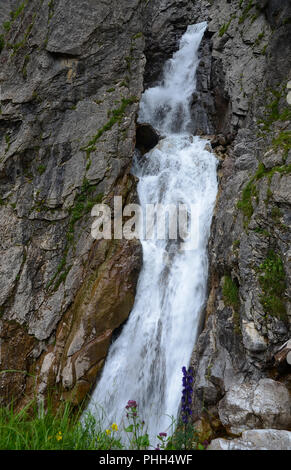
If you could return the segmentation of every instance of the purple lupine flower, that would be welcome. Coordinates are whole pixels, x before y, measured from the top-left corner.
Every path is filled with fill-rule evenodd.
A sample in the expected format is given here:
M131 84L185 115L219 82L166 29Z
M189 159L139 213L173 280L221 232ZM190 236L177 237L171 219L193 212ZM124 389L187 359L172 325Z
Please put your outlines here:
M183 376L182 381L183 388L182 393L181 417L184 424L187 424L192 413L190 406L192 403L192 397L193 389L192 385L194 380L193 375L193 368L190 367L187 371L185 365L182 369Z

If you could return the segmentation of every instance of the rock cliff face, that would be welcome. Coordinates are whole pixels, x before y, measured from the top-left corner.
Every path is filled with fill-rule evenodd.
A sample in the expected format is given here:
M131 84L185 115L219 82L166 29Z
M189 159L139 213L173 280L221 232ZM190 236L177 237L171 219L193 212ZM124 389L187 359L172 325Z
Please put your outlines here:
M14 397L20 405L36 389L44 396L52 390L57 401L61 397L79 403L91 389L101 369L111 341L130 313L141 262L140 245L136 242L117 240L96 241L91 236L91 209L95 203L103 201L113 205L113 195L122 195L124 203L136 200L136 181L129 171L136 140L136 118L141 91L161 77L162 65L177 47L177 41L190 23L208 20L209 27L201 46L201 59L192 107L193 132L209 136L219 159L219 191L209 246L210 276L205 325L193 354L192 363L195 370L194 415L208 420L213 428L222 425L232 433L256 427L276 427L286 429L291 425L290 413L281 423L280 406L290 408L290 369L275 369L273 362L274 353L290 336L290 133L290 61L290 7L287 1L167 0L96 1L38 0L11 3L12 15L6 1L0 0L0 20L3 24L0 40L1 87L0 104L0 286L1 370L19 370L0 375L0 399L2 404ZM261 394L268 393L270 400L263 411L255 409L258 386ZM252 398L253 408L245 409L246 396L241 397L240 384L244 384L246 395ZM272 423L263 418L276 401ZM240 400L240 420L237 424L233 404Z
M209 245L210 275L205 327L199 338L191 361L195 371L194 415L210 421L214 429L222 424L232 435L253 428L272 428L291 429L290 367L275 368L274 354L290 336L291 315L290 302L290 165L291 161L290 144L290 101L287 97L291 87L290 52L290 3L270 0L263 2L224 1L196 2L199 18L209 21L210 48L212 52L201 83L209 83L204 103L215 132L223 134L213 141L220 161L219 178L220 186ZM278 417L284 415L284 423L278 422Z
M136 118L139 100L145 84L155 80L161 71L161 65L177 45L177 41L191 20L192 5L181 1L179 10L175 1L150 2L142 0L115 2L86 0L76 3L63 0L38 0L8 3L3 0L0 4L2 30L1 43L0 187L1 235L0 243L1 369L19 372L6 372L0 376L1 404L14 399L20 403L36 389L43 396L53 389L56 400L62 397L78 403L86 396L100 371L113 335L127 318L134 302L135 288L141 263L141 252L139 243L121 240L94 241L90 232L93 218L89 215L94 204L102 201L113 205L113 195L123 196L123 204L136 200L136 181L129 172L136 139Z

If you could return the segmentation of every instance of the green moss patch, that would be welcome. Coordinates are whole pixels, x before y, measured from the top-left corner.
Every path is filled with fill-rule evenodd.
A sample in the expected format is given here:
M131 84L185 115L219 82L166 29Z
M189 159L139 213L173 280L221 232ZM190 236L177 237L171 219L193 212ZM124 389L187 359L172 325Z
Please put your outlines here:
M233 308L234 329L235 333L239 334L241 332L240 323L239 307L240 308L239 290L237 285L228 274L224 276L222 292L224 303L229 306Z
M128 99L122 98L121 104L118 108L111 110L111 117L107 123L103 127L99 129L94 137L89 141L87 145L81 148L81 150L88 152L94 151L96 149L95 145L100 138L104 132L109 131L116 123L120 123L124 115L126 108L130 105L138 101L136 97L132 97Z
M284 321L287 321L286 302L285 296L286 284L285 272L284 270L283 263L279 255L272 250L270 250L265 260L259 267L260 276L259 277L259 282L263 293L260 297L260 300L266 314L277 317Z

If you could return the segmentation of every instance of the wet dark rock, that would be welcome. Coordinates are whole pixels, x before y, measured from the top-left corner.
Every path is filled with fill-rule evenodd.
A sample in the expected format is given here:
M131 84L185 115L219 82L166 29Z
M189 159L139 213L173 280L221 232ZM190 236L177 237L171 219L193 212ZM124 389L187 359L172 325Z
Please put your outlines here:
M157 145L160 139L159 135L151 125L146 123L141 123L143 124L137 124L136 131L136 148L143 154L147 152L153 148Z

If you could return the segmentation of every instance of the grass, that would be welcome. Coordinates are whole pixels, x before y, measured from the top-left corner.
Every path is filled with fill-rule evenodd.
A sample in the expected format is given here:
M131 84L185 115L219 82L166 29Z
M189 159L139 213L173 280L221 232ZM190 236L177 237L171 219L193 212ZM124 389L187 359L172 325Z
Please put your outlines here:
M246 218L245 228L250 220L254 211L253 204L254 197L258 203L258 193L255 182L262 178L267 176L270 182L272 177L275 173L279 173L282 175L290 174L291 170L291 165L287 165L275 166L273 168L267 169L261 161L256 172L252 177L243 189L241 198L237 204L237 208L241 210ZM286 145L285 152L289 150L290 143L289 141L290 137L290 133L286 131L286 139L285 137L276 145L282 145L281 141ZM268 200L271 195L270 191L268 191L267 198L266 203Z
M239 18L239 24L241 24L245 21L248 16L248 14L252 7L254 6L253 1L254 0L249 0L248 4L247 5L244 9L241 16ZM240 8L242 4L240 2Z
M231 23L232 19L232 17L227 23L223 24L219 30L219 37L222 37L227 31Z
M206 443L200 443L200 435L192 424L183 425L179 422L173 435L169 436L164 433L159 434L154 443L150 443L145 427L145 423L140 420L138 409L134 407L134 412L127 411L127 426L121 428L127 437L127 444L122 443L120 430L118 424L112 423L107 429L89 412L82 414L81 408L76 410L72 404L63 402L56 412L49 403L45 410L42 404L33 399L21 411L16 411L12 405L0 407L0 450L123 450L127 449L138 450L157 447L161 450L178 450L182 449L205 450ZM80 421L82 416L82 424Z
M243 190L241 199L239 200L237 204L237 208L241 210L249 222L254 210L253 208L252 199L257 196L257 190L255 185L252 180L247 183L247 184Z
M46 166L42 164L38 166L37 170L40 175L41 175L45 172L46 168Z
M235 309L239 308L240 303L239 299L239 295L238 288L234 281L232 280L230 276L226 275L224 278L223 290L222 290L224 301L226 304L231 306Z
M273 123L277 121L287 121L291 119L291 112L289 106L285 107L281 112L280 109L280 102L284 95L285 85L280 89L274 89L268 90L272 97L268 97L268 101L265 107L265 113L264 117L258 120L258 124L262 124L262 131L270 132L272 127Z
M0 34L0 53L1 53L5 46L5 42L3 34Z
M234 328L235 333L239 334L241 332L240 323L240 319L239 310L240 306L239 291L238 287L229 275L225 275L224 278L222 291L224 303L229 306L231 306L233 310Z
M119 449L121 445L119 439L115 437L114 432L107 433L101 430L93 416L88 414L82 426L80 420L81 413L73 411L72 404L64 403L55 414L50 406L46 411L33 400L25 407L19 411L15 411L13 406L0 408L0 450L100 450Z
M264 309L265 313L278 318L284 321L288 319L286 310L285 297L286 281L283 263L279 255L272 250L270 250L267 255L263 263L259 267L260 276L259 277L259 282L263 293L260 298L261 303Z
M10 17L11 21L6 21L3 23L3 27L6 32L9 32L11 28L14 21L20 16L28 2L28 0L23 1L16 10L10 12Z
M281 131L278 135L277 137L273 138L272 143L273 146L276 151L280 148L284 149L283 150L283 155L284 159L286 159L289 151L291 148L291 131Z
M28 0L22 2L19 7L15 10L10 12L10 16L12 21L15 21L20 15L23 11L28 2Z
M97 185L90 185L90 182L85 178L84 178L80 193L76 197L73 205L69 211L69 221L66 244L62 258L53 277L48 283L46 287L47 289L51 287L54 282L53 291L57 290L60 284L65 281L68 274L72 266L66 266L69 249L74 239L75 224L84 216L90 212L94 205L101 202L103 197L103 193L94 194Z
M89 153L97 149L96 148L95 145L100 138L104 132L109 131L116 123L120 123L124 115L126 108L130 105L137 102L137 97L132 97L128 99L122 98L120 108L113 109L110 113L111 117L107 123L103 127L99 129L94 137L90 140L86 146L80 149Z

